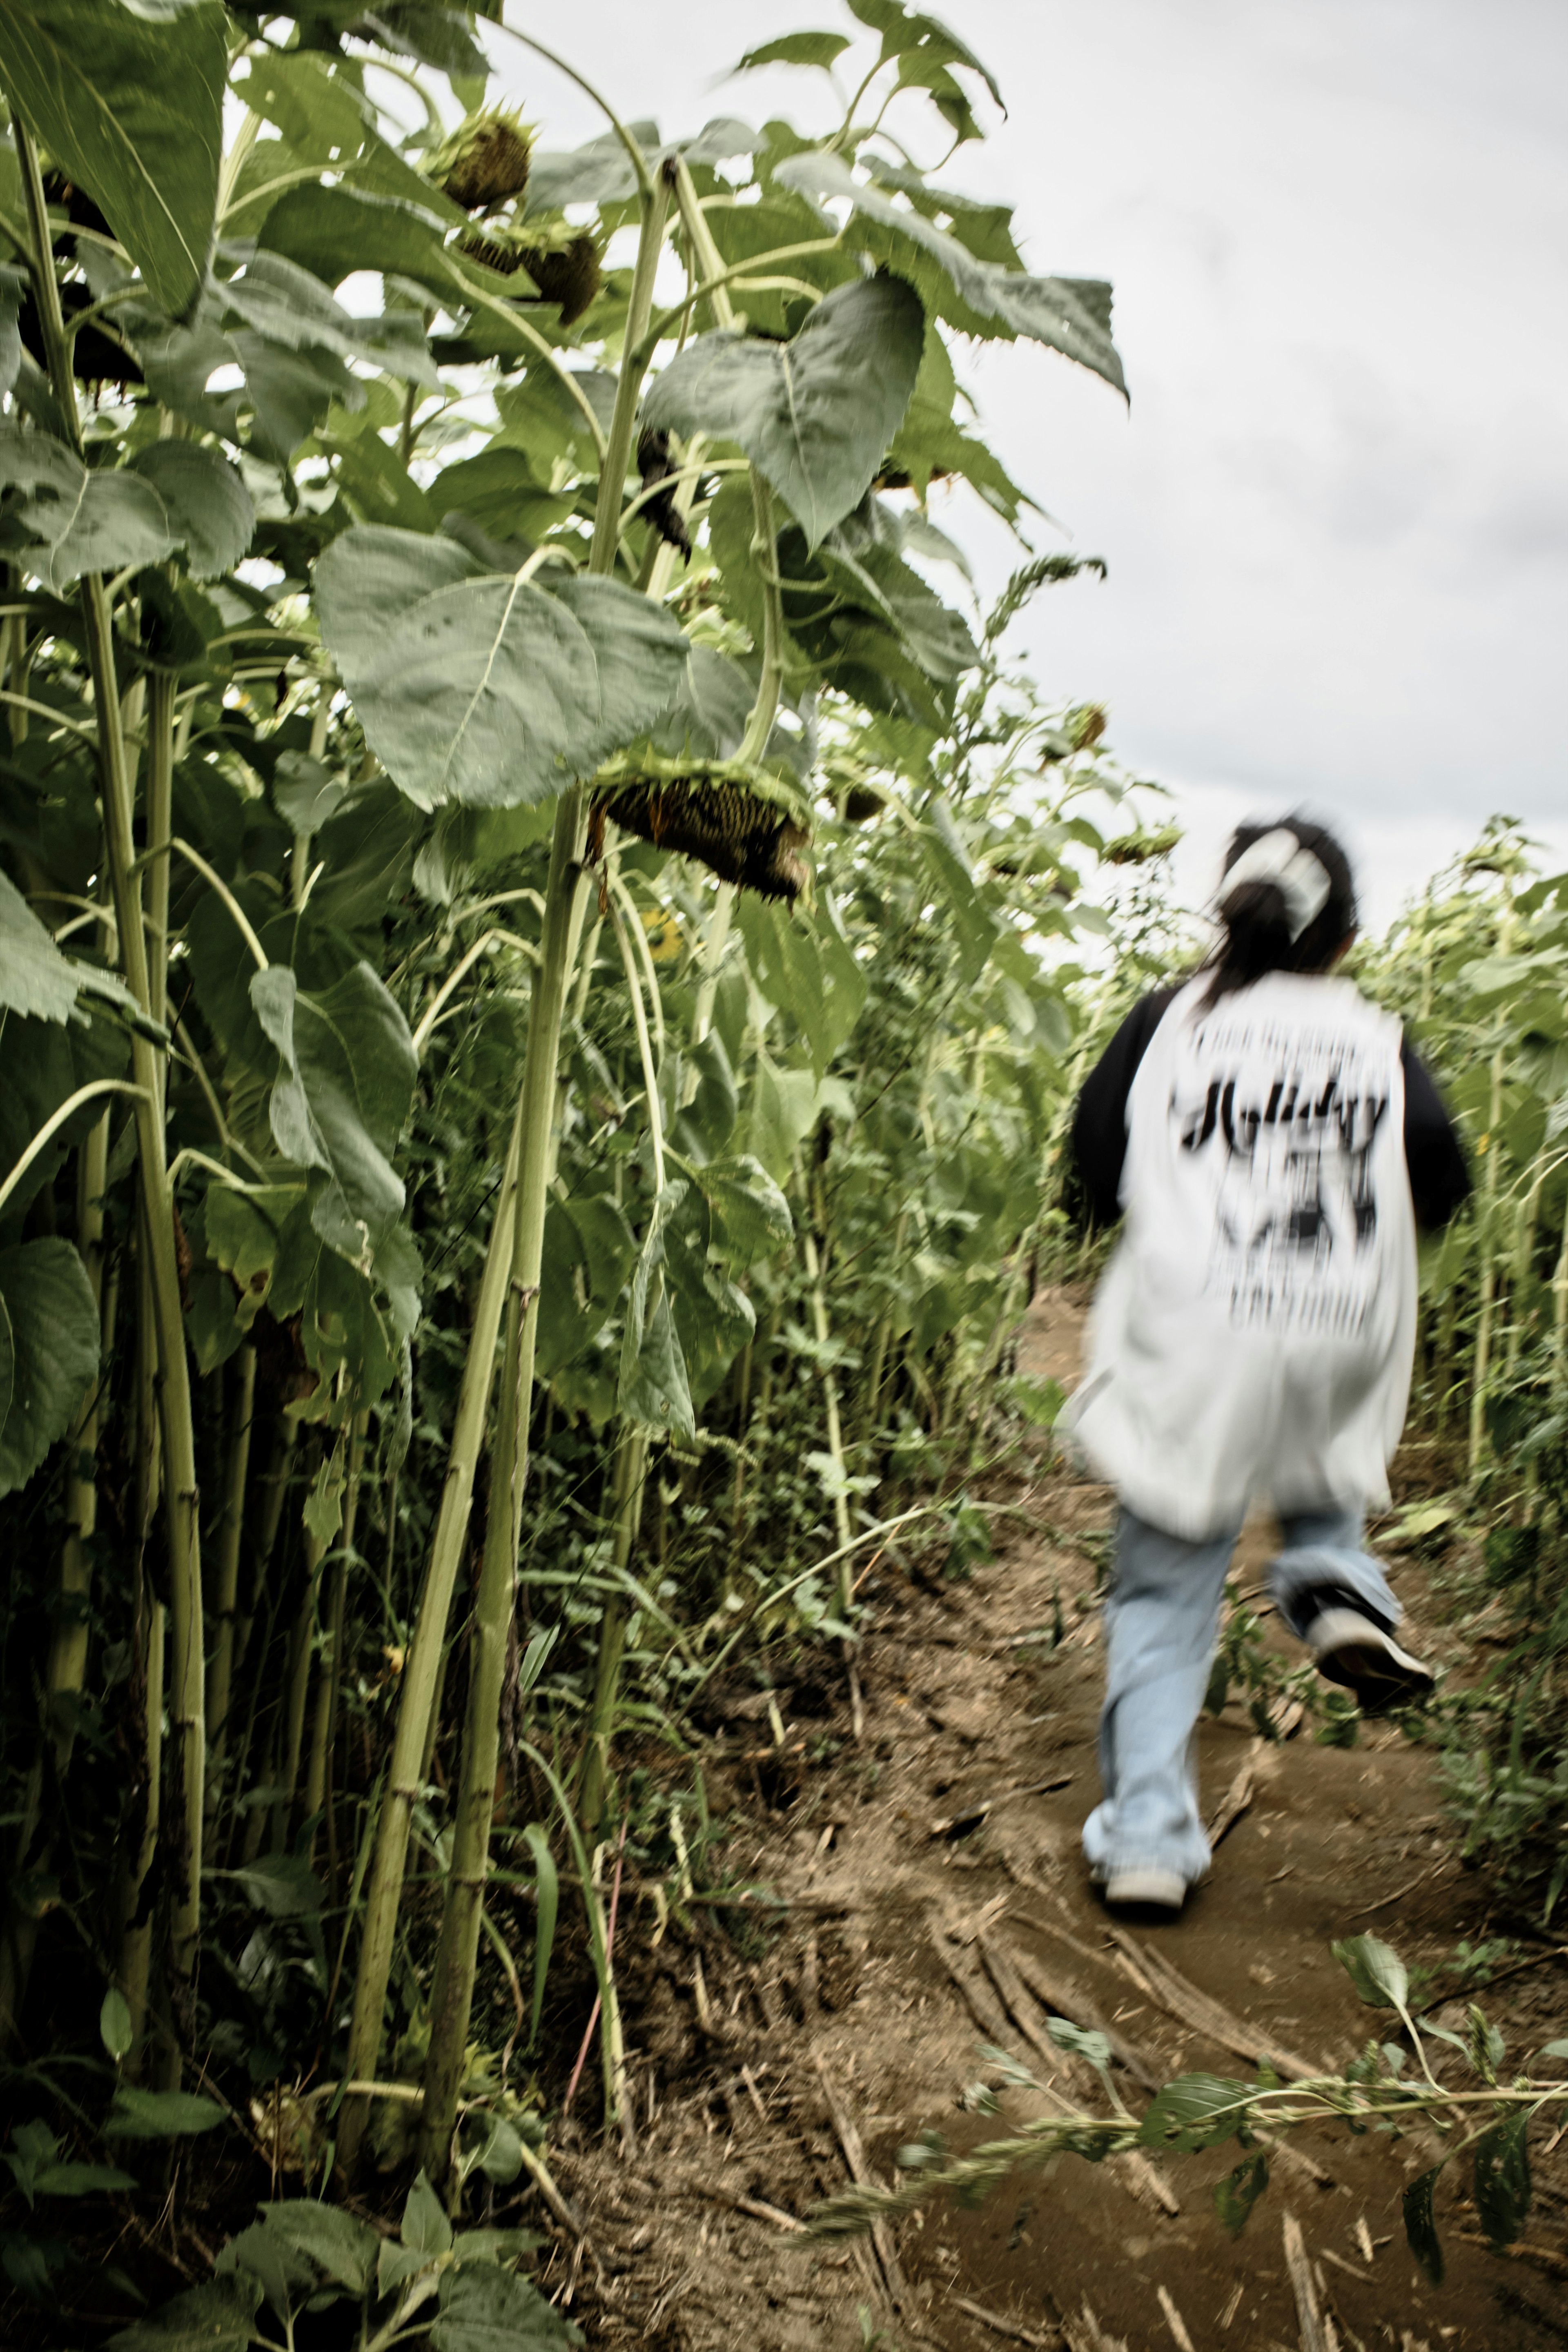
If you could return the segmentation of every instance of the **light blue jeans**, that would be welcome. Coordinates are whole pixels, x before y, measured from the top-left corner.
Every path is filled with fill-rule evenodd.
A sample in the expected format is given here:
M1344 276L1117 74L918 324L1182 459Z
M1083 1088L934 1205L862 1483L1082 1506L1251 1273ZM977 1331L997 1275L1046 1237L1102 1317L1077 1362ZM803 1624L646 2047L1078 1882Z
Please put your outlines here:
M1173 1871L1193 1884L1207 1873L1211 1853L1199 1813L1194 1737L1215 1650L1226 1578L1239 1528L1194 1542L1162 1530L1122 1506L1118 1528L1113 1583L1104 1609L1106 1693L1099 1738L1103 1800L1084 1825L1083 1848L1095 1879L1142 1867ZM1335 1586L1363 1601L1391 1626L1403 1613L1377 1562L1363 1548L1363 1518L1356 1507L1330 1507L1283 1517L1284 1547L1270 1567L1270 1587L1282 1619L1299 1637L1307 1631L1300 1609L1314 1588Z

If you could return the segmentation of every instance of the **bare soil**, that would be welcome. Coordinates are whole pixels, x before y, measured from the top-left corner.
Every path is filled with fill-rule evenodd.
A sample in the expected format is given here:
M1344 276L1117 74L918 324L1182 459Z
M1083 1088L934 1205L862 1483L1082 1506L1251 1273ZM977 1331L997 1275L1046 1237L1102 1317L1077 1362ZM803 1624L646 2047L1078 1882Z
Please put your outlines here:
M1009 2342L1086 2352L1250 2352L1315 2345L1286 2263L1288 2216L1300 2227L1323 2347L1548 2352L1568 2343L1568 2149L1536 2156L1537 2199L1523 2244L1500 2257L1483 2245L1465 2183L1445 2173L1437 2199L1449 2275L1434 2292L1413 2266L1400 2223L1400 2191L1441 2152L1431 2138L1296 2135L1238 2241L1221 2226L1210 2192L1238 2150L1092 2166L1070 2157L1003 2188L973 2211L942 2204L870 2242L808 2239L789 2225L860 2165L887 2183L898 2147L932 2127L961 2149L1040 2109L1039 2094L1008 2092L995 2119L968 2104L985 2042L1003 2042L1060 2096L1100 2105L1094 2077L1040 2035L1044 2009L1110 2024L1152 2080L1194 2069L1247 2076L1238 2040L1314 2064L1349 2061L1378 2024L1329 1954L1332 1939L1371 1929L1429 1969L1489 1932L1486 1885L1461 1869L1441 1815L1434 1749L1373 1725L1350 1749L1316 1744L1310 1723L1280 1745L1258 1741L1239 1696L1198 1733L1205 1811L1247 1790L1206 1882L1178 1921L1116 1937L1080 1863L1079 1826L1098 1797L1095 1733L1100 1679L1096 1573L1112 1523L1110 1495L1043 1462L1037 1478L1007 1490L994 1559L961 1580L908 1575L880 1561L861 1583L874 1620L857 1658L864 1719L858 1739L843 1680L804 1668L773 1690L780 1739L754 1679L719 1696L708 1799L731 1820L727 1866L791 1899L783 1931L752 1929L743 1910L692 1911L660 1935L646 1901L624 1920L621 1951L637 2112L634 2153L569 2134L550 2159L586 2231L560 2230L542 2280L598 2346L636 2345L652 2352L983 2351ZM1519 2064L1568 2025L1568 1965L1525 1944L1515 1970L1479 1995ZM1020 1338L1020 1369L1069 1379L1076 1367L1082 1305L1058 1293L1037 1300ZM1430 1648L1463 1665L1432 1613L1419 1561L1394 1556L1390 1572ZM1242 1585L1259 1587L1271 1529L1261 1523L1242 1538ZM1160 1962L1234 2021L1197 2009ZM1144 2098L1136 2072L1117 2072L1131 2105Z

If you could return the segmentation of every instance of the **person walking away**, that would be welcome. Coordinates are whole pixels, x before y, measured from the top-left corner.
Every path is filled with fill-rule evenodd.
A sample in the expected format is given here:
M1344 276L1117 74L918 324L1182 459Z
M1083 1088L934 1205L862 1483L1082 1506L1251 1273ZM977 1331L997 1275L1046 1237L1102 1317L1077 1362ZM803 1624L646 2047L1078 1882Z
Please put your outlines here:
M1228 1563L1250 1502L1271 1501L1284 1535L1269 1577L1279 1612L1326 1677L1352 1690L1367 1714L1421 1701L1432 1689L1431 1671L1394 1638L1403 1611L1363 1540L1364 1512L1388 1506L1387 1465L1405 1418L1416 1320L1416 1229L1444 1225L1470 1190L1463 1154L1433 1083L1391 1017L1331 971L1352 941L1357 920L1352 868L1331 833L1297 817L1238 829L1225 860L1215 951L1196 976L1148 996L1129 1014L1081 1091L1071 1135L1078 1178L1096 1221L1125 1223L1092 1309L1090 1369L1062 1422L1074 1453L1120 1496L1114 1572L1104 1616L1106 1686L1100 1740L1103 1798L1083 1829L1085 1856L1110 1905L1174 1915L1212 1859L1198 1810L1194 1733L1213 1663Z

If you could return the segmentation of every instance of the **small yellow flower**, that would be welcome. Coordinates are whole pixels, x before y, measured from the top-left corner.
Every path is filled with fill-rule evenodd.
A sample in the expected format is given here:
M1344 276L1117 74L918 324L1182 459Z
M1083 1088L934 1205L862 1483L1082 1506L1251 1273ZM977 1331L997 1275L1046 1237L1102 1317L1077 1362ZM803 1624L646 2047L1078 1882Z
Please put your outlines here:
M674 916L665 911L645 910L641 918L653 961L657 963L673 960L681 953L684 944L680 925Z

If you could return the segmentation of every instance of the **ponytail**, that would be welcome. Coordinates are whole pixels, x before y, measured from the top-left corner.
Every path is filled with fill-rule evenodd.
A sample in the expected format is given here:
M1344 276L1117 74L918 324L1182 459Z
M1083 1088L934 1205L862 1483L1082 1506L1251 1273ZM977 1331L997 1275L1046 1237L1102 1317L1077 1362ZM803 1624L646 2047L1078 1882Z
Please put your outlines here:
M1205 968L1213 973L1203 1009L1272 971L1314 972L1324 970L1358 922L1353 880L1345 851L1327 829L1294 816L1276 824L1249 824L1237 828L1227 851L1216 909L1223 937Z

